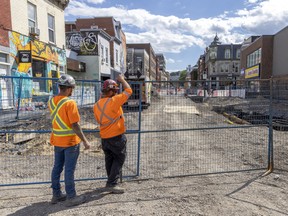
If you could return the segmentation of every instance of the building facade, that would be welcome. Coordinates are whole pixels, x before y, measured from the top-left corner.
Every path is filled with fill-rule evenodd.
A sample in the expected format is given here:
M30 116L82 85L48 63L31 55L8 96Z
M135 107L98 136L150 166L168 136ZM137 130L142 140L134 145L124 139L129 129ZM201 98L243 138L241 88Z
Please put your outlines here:
M134 43L136 44L132 43L134 44L127 44L127 48L141 49L145 49L149 56L149 75L148 73L149 80L154 81L156 80L156 55L150 43L144 43L140 44Z
M288 26L287 26L281 30L277 33L275 34L273 44L273 60L272 73L273 77L280 78L288 78L288 51L287 53L288 47Z
M66 51L68 62L68 73L80 79L104 80L110 78L111 72L110 44L111 36L107 34L104 30L96 28L88 29L80 29L80 31L74 30L71 32L66 32L66 43L67 51ZM78 71L73 70L74 66L77 62L80 68L83 64L84 67L79 69Z
M126 78L128 79L132 79L139 80L137 79L145 80L146 76L147 78L149 74L149 56L145 49L141 49L129 48L127 50L127 69L125 73Z
M166 82L166 76L165 78L164 74L166 70L166 61L164 55L162 53L158 53L157 55L156 53L156 80L159 81L163 81L165 80Z
M246 80L253 79L269 79L272 75L273 53L273 46L274 36L272 35L265 35L258 37L254 40L249 45L244 48L242 48L241 55L241 70L245 73L242 73L241 78L248 79ZM247 44L245 42L245 40L243 44Z
M0 55L4 61L5 67L1 66L1 75L44 78L47 77L59 77L60 73L65 73L66 63L66 58L64 46L65 45L64 24L64 10L68 4L69 0L32 0L24 1L14 0L2 0L0 3L2 17L0 21ZM39 95L47 93L51 91L53 86L52 81L37 79L33 80L33 84L28 78L22 86L23 89L21 97L22 99L21 103L30 103L32 99L33 95ZM6 95L10 102L4 106L15 106L15 101L18 97L18 87L17 79L13 79L13 83L3 83L1 80L1 88L2 92L11 92ZM10 100L11 97L15 100Z
M104 65L98 72L101 76L101 80L103 80L114 77L114 73L121 73L126 71L126 37L122 29L121 23L112 17L95 17L93 18L84 18L78 19L74 22L66 22L65 28L66 32L83 32L86 28L86 30L91 29L100 31L103 36L105 34L109 36L109 46L99 44L97 56L100 56L99 63ZM79 59L87 64L87 68L86 66L88 77L92 76L90 70L94 70L90 67L94 65L92 65L87 62L88 58L86 59L83 54ZM109 67L109 72L107 73L105 65L106 63ZM82 43L81 41L78 43ZM94 73L95 76L95 70Z
M221 44L217 35L216 35L213 41L210 46L206 48L205 57L205 71L202 76L206 77L209 82L205 83L207 88L218 89L225 89L228 85L236 87L236 80L238 80L240 76L240 64L241 44Z

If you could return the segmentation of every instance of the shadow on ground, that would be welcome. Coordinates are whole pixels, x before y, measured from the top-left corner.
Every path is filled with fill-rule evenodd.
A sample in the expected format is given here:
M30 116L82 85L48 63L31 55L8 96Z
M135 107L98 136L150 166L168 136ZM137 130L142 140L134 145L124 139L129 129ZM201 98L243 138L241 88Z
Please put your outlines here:
M65 210L67 210L67 208L74 208L72 207L67 207L65 206L65 202L61 202L57 204L52 205L50 202L38 202L23 208L19 210L14 213L7 215L10 216L21 216L25 215L34 216L41 216L48 215ZM82 194L87 197L87 199L86 203L97 200L98 200L111 193L105 191L102 187L93 191Z

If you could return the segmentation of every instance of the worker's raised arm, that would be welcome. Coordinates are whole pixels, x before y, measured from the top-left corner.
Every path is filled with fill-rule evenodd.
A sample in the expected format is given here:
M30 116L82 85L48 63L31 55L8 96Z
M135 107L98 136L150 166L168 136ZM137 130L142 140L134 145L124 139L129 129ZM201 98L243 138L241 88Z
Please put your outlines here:
M122 84L124 89L128 88L132 88L130 86L125 79L123 74L119 74L117 78L118 81Z

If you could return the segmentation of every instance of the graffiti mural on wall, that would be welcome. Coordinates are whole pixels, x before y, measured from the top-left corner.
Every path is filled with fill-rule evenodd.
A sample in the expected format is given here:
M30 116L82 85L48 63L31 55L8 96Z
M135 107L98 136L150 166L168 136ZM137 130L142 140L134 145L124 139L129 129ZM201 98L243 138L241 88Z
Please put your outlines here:
M45 72L47 77L51 78L52 76L51 64L55 64L63 66L67 65L66 64L66 54L65 50L61 49L58 48L49 44L44 43L40 41L33 41L32 44L32 56L36 56L40 58L45 59L46 63L46 69L47 71ZM50 80L51 81L47 81L47 91L51 91L50 90L52 87L52 81ZM57 77L61 76L60 75L58 70L57 73Z
M40 58L42 58L49 62L50 61L54 62L55 64L62 65L66 65L66 55L65 50L61 49L58 48L49 44L38 41L36 41L36 40L32 42L32 56L36 56Z
M16 68L19 72L27 73L32 70L31 67L31 63L18 63L19 61L18 50L27 50L27 51L31 50L31 43L30 37L25 36L15 32L9 32L9 39L10 51L10 55L13 59L12 68Z
M80 32L66 33L66 42L67 48L72 50L78 53L78 55L98 55L98 32L88 32L82 31Z
M41 81L34 79L32 81L33 74L38 75L37 71L33 71L34 65L42 61L45 66L41 72L41 77L45 78L49 77L50 79L52 76L52 65L58 65L58 68L53 66L54 72L56 68L56 77L59 77L59 67L66 67L66 55L65 50L37 40L31 40L30 37L14 32L9 32L9 36L10 56L12 57L11 66L11 75L18 77L31 77L31 79L21 79L21 83L19 78L13 79L13 93L14 101L17 101L20 97L21 101L21 106L26 106L32 102L33 95L41 96L49 93L52 87L52 80L46 81ZM31 51L32 55L32 62L20 63L19 60L19 51L26 51L24 50ZM44 85L40 88L34 88L38 85ZM54 73L55 78L55 72Z
M31 63L18 63L18 51L21 50L32 50L32 58L35 57L39 58L48 63L53 62L53 63L58 65L65 66L66 64L66 54L64 49L61 49L46 43L39 41L35 40L31 41L30 37L22 35L18 33L14 32L9 32L10 51L10 55L14 58L13 66L11 67L17 68L17 71L24 72L28 73L29 70L31 70ZM49 75L49 70L48 73ZM31 48L32 45L32 49Z

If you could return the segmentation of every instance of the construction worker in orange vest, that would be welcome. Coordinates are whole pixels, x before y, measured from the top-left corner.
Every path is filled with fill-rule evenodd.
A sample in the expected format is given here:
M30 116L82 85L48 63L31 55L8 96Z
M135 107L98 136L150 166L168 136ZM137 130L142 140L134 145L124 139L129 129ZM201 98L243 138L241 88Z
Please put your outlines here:
M53 195L51 202L52 204L56 204L58 202L66 200L66 206L74 206L85 202L86 200L85 196L76 196L76 193L74 179L74 173L76 168L77 160L80 152L79 147L82 139L85 149L90 149L90 145L79 124L80 118L76 102L68 97L71 96L76 83L72 76L65 74L59 78L58 83L60 93L49 100L48 105L50 111L52 123L52 132L50 138L50 142L54 147L54 164L51 176ZM61 190L60 177L63 170L63 167L65 167L64 181L66 194L63 194Z
M105 156L105 165L108 178L106 185L106 190L113 193L124 193L124 189L118 186L118 182L126 156L126 144L127 140L125 134L126 129L124 125L124 120L122 106L128 99L132 95L132 90L129 84L125 80L123 74L121 74L116 78L122 85L124 89L123 93L118 93L119 88L117 83L111 79L105 80L102 87L102 96L100 100L94 105L94 115L96 120L100 126L100 133L102 148L104 152Z

